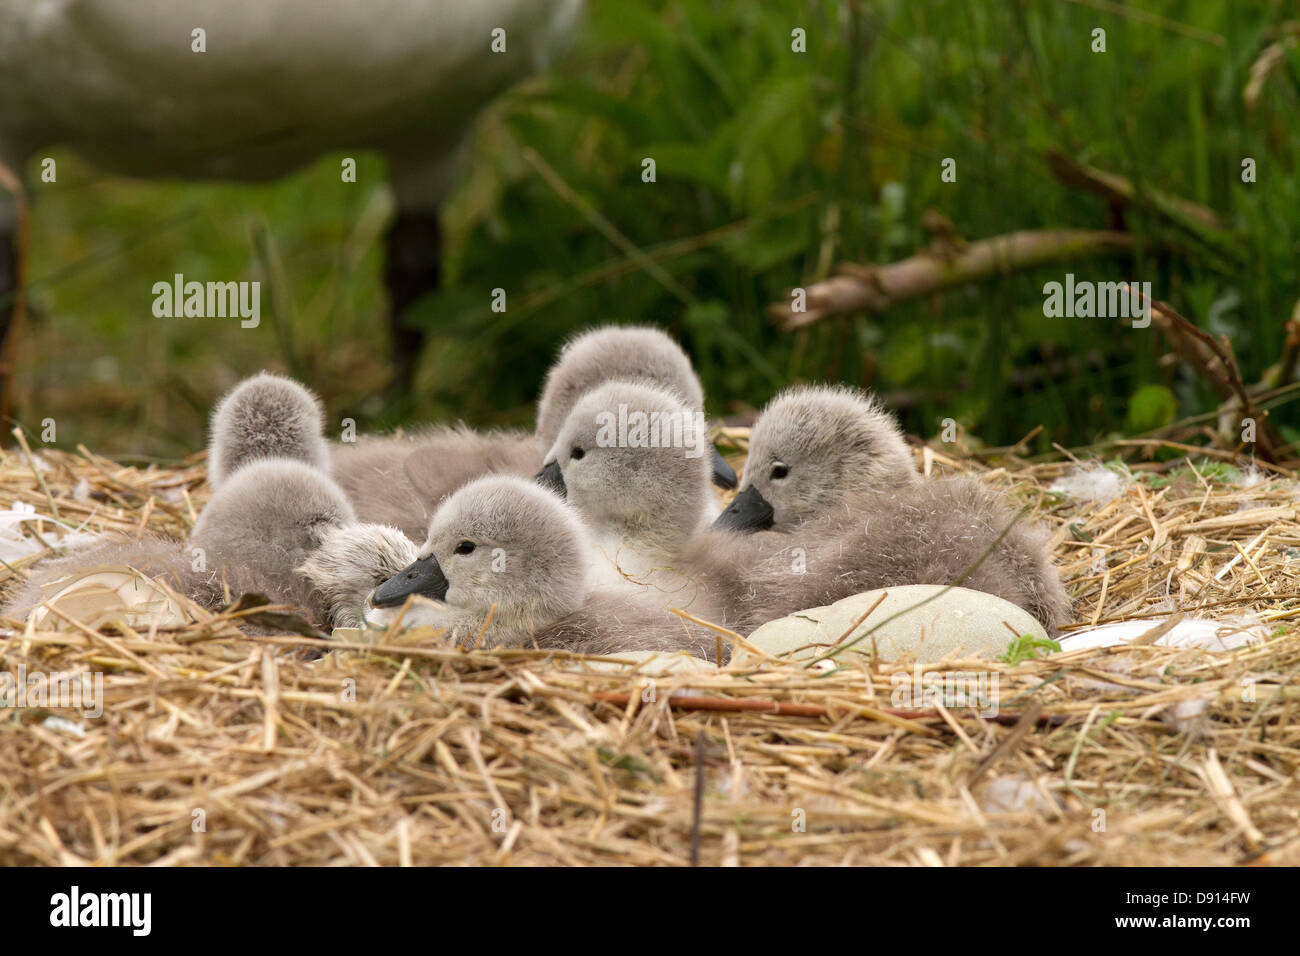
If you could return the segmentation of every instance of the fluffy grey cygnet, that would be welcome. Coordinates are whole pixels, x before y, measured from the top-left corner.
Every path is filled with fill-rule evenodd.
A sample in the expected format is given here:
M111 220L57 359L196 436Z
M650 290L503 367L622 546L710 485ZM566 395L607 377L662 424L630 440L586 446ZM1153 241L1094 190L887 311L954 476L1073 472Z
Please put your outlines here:
M692 410L703 410L703 389L687 355L670 336L655 327L607 326L586 331L572 338L564 345L547 375L538 403L536 434L548 449L553 444L570 412L584 394L604 383L615 380L647 381L673 393Z
M209 483L216 490L240 467L253 461L270 458L282 458L300 461L327 472L329 468L329 452L322 434L324 417L322 406L316 396L294 380L270 373L263 372L242 381L215 406L211 421L208 466Z
M920 480L897 422L870 395L843 387L799 387L781 394L767 406L753 428L740 494L707 534L693 540L689 562L708 577L717 593L739 599L733 611L746 614L751 625L871 589L909 584L957 584L1003 597L1032 613L1052 633L1069 618L1070 604L1048 553L1047 534L1026 517L1018 518L1002 497L970 479Z
M547 456L547 463L540 476L576 508L592 531L595 547L605 558L596 562L598 580L603 584L615 583L622 576L638 578L651 570L675 563L685 542L708 522L710 463L701 418L672 393L647 382L609 382L585 394L572 409Z
M261 582L259 589L275 599L309 609L318 621L327 620L324 603L298 569L323 540L329 530L355 524L355 515L341 488L313 466L287 459L266 459L239 468L212 497L199 516L187 545L191 554L198 548L202 562L218 568L239 567Z
M906 485L919 479L912 457L896 419L870 394L844 386L793 387L774 398L763 410L752 429L739 495L715 522L718 528L749 531L770 528L783 531L835 510L858 495Z
M588 590L587 533L576 511L536 483L513 476L490 476L474 480L453 494L435 515L417 560L373 593L376 606L398 607L413 593L441 602L437 607L413 606L403 620L445 628L457 644L486 648L532 646L595 654L634 650L686 650L701 657L713 656L717 644L711 633L667 613L655 603L636 600L635 596Z
M307 608L318 622L335 626L359 626L370 591L415 559L416 545L397 528L356 522L352 507L338 485L316 469L289 460L267 460L243 468L210 501L201 514L189 542L189 549L201 548L222 567L238 567L242 575L252 575L273 599Z
M826 605L865 590L912 584L958 585L1002 597L1031 613L1052 634L1069 619L1070 603L1050 558L1047 532L975 480L962 478L908 483L857 497L787 533L768 531L742 535L712 529L694 538L685 559L712 592L723 597L742 632L802 609Z
M536 435L544 450L551 447L573 408L583 395L605 383L618 380L647 382L672 393L692 411L703 413L704 402L703 388L689 358L677 342L658 328L642 326L606 326L581 333L566 344L548 374L538 404ZM710 443L707 447L714 483L724 488L736 488L736 474Z
M68 574L108 564L126 564L150 576L162 577L167 583L209 609L219 608L246 592L264 592L274 602L302 607L321 625L356 626L369 591L408 564L415 557L416 546L396 529L355 523L351 507L340 489L326 475L299 461L267 458L244 466L217 490L201 513L188 543L157 539L110 542L44 566L12 604L9 613L23 617L41 598L41 586Z
M246 592L263 592L275 602L306 608L320 623L326 620L324 604L306 577L295 570L320 543L329 529L354 523L353 512L344 495L330 479L308 464L290 459L263 459L241 466L217 489L201 513L188 542L151 538L138 541L110 541L64 559L45 563L11 606L9 613L24 616L41 598L42 586L68 574L108 564L126 564L147 575L160 578L204 607L216 610Z
M693 410L703 411L703 392L687 355L669 335L655 328L607 326L584 332L565 345L549 371L538 404L537 431L504 430L477 432L463 426L436 426L402 437L378 436L332 445L333 474L354 505L360 520L396 526L416 540L422 539L432 515L445 498L472 478L488 474L534 475L543 464L543 459L576 401L587 392L610 380L629 378L648 381L675 394ZM735 487L735 473L710 445L705 446L715 482L724 487Z

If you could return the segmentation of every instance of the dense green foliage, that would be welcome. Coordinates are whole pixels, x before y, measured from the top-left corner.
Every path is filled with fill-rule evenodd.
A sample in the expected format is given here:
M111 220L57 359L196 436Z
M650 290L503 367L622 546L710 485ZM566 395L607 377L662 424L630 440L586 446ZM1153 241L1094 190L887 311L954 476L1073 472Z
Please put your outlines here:
M932 437L947 416L991 444L1012 442L1042 423L1037 446L1087 443L1113 431L1141 431L1214 408L1213 394L1186 368L1169 360L1156 329L1132 330L1113 320L1044 318L1042 285L1070 273L1099 281L1141 279L1200 326L1228 336L1250 381L1276 360L1300 286L1300 27L1286 23L1288 3L1170 0L1131 5L1023 0L859 0L855 2L624 0L595 3L579 43L557 70L524 84L483 114L447 214L447 288L417 308L432 337L415 397L383 406L382 229L390 204L379 159L363 159L358 185L340 185L337 156L273 186L142 184L107 179L64 156L60 187L38 190L33 274L39 320L24 360L24 424L66 406L76 439L158 453L197 448L203 411L216 390L265 365L295 371L324 392L333 411L374 425L452 415L473 422L524 422L552 350L569 331L608 320L660 323L679 335L697 360L715 414L758 405L789 382L835 379L875 388L901 409L909 431ZM1043 158L1047 149L1216 210L1232 228L1228 243L1202 242L1137 207L1123 213L1137 253L1012 274L874 314L832 319L795 334L779 330L764 309L844 262L883 263L907 257L930 243L921 215L937 209L967 241L1030 227L1111 228L1116 222L1105 200L1060 184ZM251 332L198 320L155 320L149 313L150 285L177 272L270 280L276 315ZM1291 30L1252 105L1243 99L1253 63ZM507 290L507 312L491 312L491 289ZM957 182L940 181L943 158L957 160ZM791 52L791 30L806 30L807 53ZM1257 183L1242 182L1242 158L1257 161ZM1106 53L1091 51L1096 27L1106 29ZM656 160L656 182L642 182L644 158Z

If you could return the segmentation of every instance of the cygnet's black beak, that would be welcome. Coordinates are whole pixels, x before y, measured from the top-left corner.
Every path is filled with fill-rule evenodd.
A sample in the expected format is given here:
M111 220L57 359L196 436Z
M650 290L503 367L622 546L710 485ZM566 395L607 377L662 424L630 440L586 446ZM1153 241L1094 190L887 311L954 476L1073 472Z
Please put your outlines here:
M712 472L712 481L718 487L729 490L737 488L738 482L736 473L717 449L711 446L713 471Z
M445 600L449 584L436 558L431 556L417 560L381 584L373 593L371 600L375 607L386 607L401 606L410 595L417 594L439 601Z
M774 525L774 511L771 505L761 494L755 486L751 485L739 494L712 525L716 529L748 533L769 529Z
M561 469L557 461L552 461L547 464L534 476L534 480L561 497L566 497L567 490L564 481Z

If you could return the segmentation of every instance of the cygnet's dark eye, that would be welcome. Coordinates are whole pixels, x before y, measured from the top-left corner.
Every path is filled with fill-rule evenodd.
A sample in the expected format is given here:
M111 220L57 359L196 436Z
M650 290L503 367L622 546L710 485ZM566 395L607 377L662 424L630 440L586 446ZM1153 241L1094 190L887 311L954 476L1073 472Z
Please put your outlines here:
M467 540L463 540L459 542L454 550L454 553L464 555L470 554L474 551L476 546L473 542Z
M571 455L570 456L572 460L580 460L585 456L585 451L579 446L574 446L571 451Z
M784 479L789 473L789 467L783 464L778 464L773 467L770 476L774 480Z

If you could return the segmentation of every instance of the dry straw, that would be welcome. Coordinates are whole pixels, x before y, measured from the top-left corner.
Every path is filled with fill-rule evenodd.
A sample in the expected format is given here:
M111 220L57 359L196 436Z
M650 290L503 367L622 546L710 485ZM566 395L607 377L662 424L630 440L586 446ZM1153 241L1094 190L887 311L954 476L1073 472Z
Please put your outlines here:
M688 864L695 844L703 864L1300 864L1300 803L1297 799L1300 642L1289 622L1300 612L1298 495L1290 474L1235 486L1185 463L1142 464L1119 498L1102 503L1074 503L1046 490L1071 463L1028 465L1009 458L992 470L928 449L927 470L974 473L1016 497L1056 529L1054 548L1082 624L1199 608L1216 615L1251 612L1277 628L1274 639L1230 654L1147 646L1081 651L1015 664L951 661L951 669L995 671L1000 714L984 720L971 708L895 706L895 684L912 673L909 664L859 663L829 672L767 663L757 671L647 676L598 670L582 660L532 651L469 652L443 647L429 631L372 643L332 643L295 635L247 638L224 613L185 628L103 633L84 627L0 636L0 672L102 671L104 717L29 708L0 711L0 864ZM42 481L21 449L0 454L0 496L94 530L184 535L206 491L201 461L179 469L127 468L88 453L37 452ZM3 573L9 589L25 571L16 565Z

